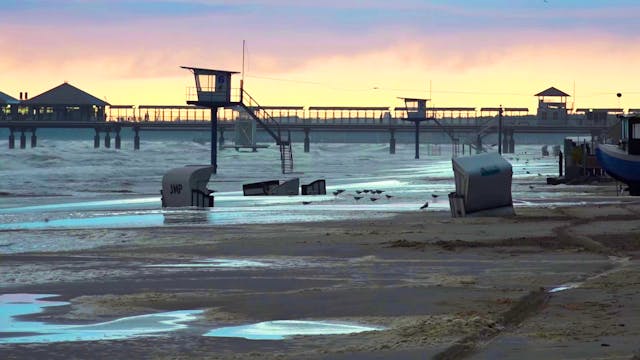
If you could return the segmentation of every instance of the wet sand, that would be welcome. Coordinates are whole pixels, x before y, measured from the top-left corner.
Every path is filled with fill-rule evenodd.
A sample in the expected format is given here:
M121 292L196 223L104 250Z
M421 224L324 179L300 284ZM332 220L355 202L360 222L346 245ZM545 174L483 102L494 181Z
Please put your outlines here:
M361 221L213 227L173 227L109 230L110 239L121 237L119 245L67 252L2 255L0 278L2 293L58 294L71 305L55 307L26 319L57 323L92 323L121 317L175 310L203 309L206 313L187 328L161 336L111 341L0 345L3 358L292 358L339 358L344 359L421 358L632 358L640 349L640 267L640 203L632 201L617 205L517 208L517 217L452 219L447 212L402 213L390 218ZM214 328L271 320L330 320L383 327L387 330L346 335L304 336L278 341L204 337L200 335ZM45 230L40 236L91 236L96 230ZM251 266L203 266L208 259L245 260L256 262ZM576 287L552 293L548 290L568 283ZM13 230L16 241L25 233Z

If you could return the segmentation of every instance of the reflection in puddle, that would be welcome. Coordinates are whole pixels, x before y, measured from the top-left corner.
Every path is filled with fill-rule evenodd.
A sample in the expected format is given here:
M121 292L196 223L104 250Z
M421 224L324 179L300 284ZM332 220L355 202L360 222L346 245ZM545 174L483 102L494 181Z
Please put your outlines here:
M188 327L182 323L195 320L202 310L186 310L128 317L101 323L86 325L60 325L31 321L24 321L15 319L16 316L40 313L47 307L68 305L68 302L39 300L57 295L31 294L6 294L0 296L0 343L41 343L79 341L112 340L125 339L179 330ZM9 337L3 337L3 333L21 333L35 334Z
M282 340L289 336L312 335L324 335L347 334L383 330L383 328L339 323L312 321L279 320L277 321L271 321L248 325L237 326L214 329L204 334L204 336L219 337L228 337L243 338L253 340Z
M156 267L179 268L210 267L221 268L246 268L267 267L271 265L269 263L247 260L235 259L207 259L205 260L198 260L191 263L158 264L151 265L147 265L147 267Z

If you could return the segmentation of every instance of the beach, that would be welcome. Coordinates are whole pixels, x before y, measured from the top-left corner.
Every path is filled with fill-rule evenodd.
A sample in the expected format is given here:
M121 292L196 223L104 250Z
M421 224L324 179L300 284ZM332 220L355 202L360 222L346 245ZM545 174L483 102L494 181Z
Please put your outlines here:
M188 228L176 227L113 230L125 240L120 244L79 251L3 255L1 278L5 293L59 294L57 300L68 301L70 305L52 308L29 319L57 323L89 323L142 314L198 308L205 312L186 329L161 336L108 341L0 345L5 358L133 357L142 358L462 358L468 355L472 358L631 358L639 349L637 343L640 330L637 299L640 288L638 221L639 202L630 201L612 205L521 208L512 218L451 218L447 212L402 213L385 219L309 223ZM197 336L208 329L274 320L315 320L374 325L384 330L345 335L296 336L280 341ZM212 259L226 259L228 266L195 266ZM83 230L55 230L80 236ZM566 284L566 290L551 291ZM251 261L233 265L231 261Z
M450 154L445 151L414 161L410 144L401 144L393 157L379 144L323 144L309 154L297 153L299 175L303 183L325 177L328 195L243 197L239 190L243 182L279 178L275 148L254 153L221 152L220 171L208 185L215 190L216 207L208 210L161 208L158 193L163 172L207 153L207 147L195 142L144 143L145 152L76 150L88 144L70 141L43 141L39 148L12 153L0 170L5 181L0 200L0 352L4 358L216 358L447 359L472 358L632 358L638 351L640 275L638 269L640 201L615 194L615 183L547 186L544 179L556 172L557 158L538 155L539 146L520 146L515 154L504 156L513 165L513 195L516 217L451 218L446 194L453 189Z

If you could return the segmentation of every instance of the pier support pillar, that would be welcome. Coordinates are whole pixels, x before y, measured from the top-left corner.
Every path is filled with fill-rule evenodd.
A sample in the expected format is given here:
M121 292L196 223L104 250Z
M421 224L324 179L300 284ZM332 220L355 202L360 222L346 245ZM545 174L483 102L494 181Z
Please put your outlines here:
M31 138L31 148L35 148L37 146L37 142L36 129L34 128L32 129L31 130L32 133Z
M508 152L512 154L515 153L515 146L514 131L512 130L509 131L508 151Z
M121 149L121 142L120 129L116 130L115 139L115 149Z
M99 133L100 135L99 129L96 128L95 130L94 141L94 148L99 148L100 146L100 138Z
M15 140L14 131L12 127L10 130L10 132L8 142L9 149L14 149L15 147Z
M482 139L480 135L477 135L476 140L476 154L477 154L481 153L482 149Z
M137 127L133 129L135 133L134 138L134 150L139 150L140 148L140 142L139 131L139 127L138 129Z
M508 129L504 129L502 137L501 136L502 141L502 145L503 153L510 153L509 148L509 131Z
M395 133L395 129L390 129L389 151L390 154L395 154L396 152L396 144Z
M420 150L419 152L420 146L420 123L419 121L415 121L415 159L419 159L420 155Z
M110 148L111 144L111 139L109 131L106 131L105 133L104 144L105 148Z
M26 147L26 137L24 131L24 130L21 131L20 142L20 147L21 149L25 149Z
M220 129L220 134L219 138L218 145L219 150L222 150L224 147L225 138L224 137L224 130L222 129Z
M310 128L304 128L304 135L305 133L304 142L304 152L306 153L310 152L310 137L309 139Z

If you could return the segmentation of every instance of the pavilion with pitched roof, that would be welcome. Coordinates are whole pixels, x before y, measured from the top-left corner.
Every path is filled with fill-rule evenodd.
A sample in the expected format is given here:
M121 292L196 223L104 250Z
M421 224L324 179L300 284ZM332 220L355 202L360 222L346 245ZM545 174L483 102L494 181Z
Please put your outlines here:
M534 95L538 97L538 107L537 114L538 120L543 122L566 123L568 116L567 99L570 95L554 87L551 87Z
M30 99L21 102L21 107L28 107L28 113L34 120L67 121L105 121L105 107L110 105L108 103L80 89L65 82L60 85Z

